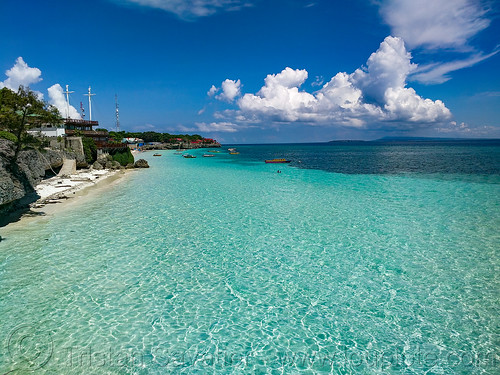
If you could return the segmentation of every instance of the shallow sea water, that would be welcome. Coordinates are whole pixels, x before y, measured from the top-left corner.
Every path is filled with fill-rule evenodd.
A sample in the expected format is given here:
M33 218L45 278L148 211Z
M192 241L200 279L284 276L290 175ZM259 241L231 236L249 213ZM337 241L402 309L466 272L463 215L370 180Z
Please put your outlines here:
M318 162L322 153L310 146L239 146L240 155L218 154L214 157L186 159L165 150L161 158L144 153L152 168L135 172L127 181L97 198L52 217L27 223L23 228L3 229L0 249L0 373L109 374L161 374L167 373L266 374L497 374L499 367L500 176L495 169L498 164L498 148L465 150L474 153L483 169L462 166L459 170L440 169L404 170L387 168L380 170L335 172L335 165ZM263 158L296 155L290 166L263 164ZM375 151L404 153L393 160L404 160L405 154L426 152L409 148ZM463 151L454 148L439 150L452 160ZM331 150L331 152L368 152L361 150ZM367 168L362 158L353 163ZM312 161L324 167L319 171Z

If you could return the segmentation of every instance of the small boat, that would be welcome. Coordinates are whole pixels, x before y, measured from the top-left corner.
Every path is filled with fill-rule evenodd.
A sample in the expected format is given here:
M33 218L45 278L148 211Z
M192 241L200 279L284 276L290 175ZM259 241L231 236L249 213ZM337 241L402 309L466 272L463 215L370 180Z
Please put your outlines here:
M228 151L230 152L234 152L237 150L234 148L228 148Z
M213 157L216 155L210 154L203 154L203 157Z
M196 158L196 156L188 154L184 154L183 157L186 158Z
M220 151L218 150L209 150L206 152L215 153L220 153Z
M163 156L160 154L156 153L154 154L152 155L154 156Z
M229 154L232 155L236 155L241 153L238 152L230 152Z
M265 163L290 163L291 161L292 160L288 160L283 158L277 158L275 159L265 160Z
M181 155L184 153L180 152L174 152L174 155Z

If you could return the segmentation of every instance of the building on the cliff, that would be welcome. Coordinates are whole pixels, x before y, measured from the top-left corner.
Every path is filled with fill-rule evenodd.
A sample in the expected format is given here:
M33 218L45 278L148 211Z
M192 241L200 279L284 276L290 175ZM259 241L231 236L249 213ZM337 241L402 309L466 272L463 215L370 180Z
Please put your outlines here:
M98 121L94 121L77 119L67 119L64 121L64 125L66 132L67 136L74 136L80 134L83 136L88 137L93 139L99 149L107 143L109 139L109 135L107 130L93 130L93 127L98 127L99 125Z
M92 138L97 146L98 152L108 152L113 149L126 149L127 145L123 143L115 142L110 139L108 131L105 129L98 129L99 124L98 121L75 119L66 119L64 122L67 136L77 136L79 135ZM92 129L96 126L96 130Z
M35 136L54 137L65 136L66 132L64 127L59 127L48 124L40 127L34 128L29 129L27 132Z

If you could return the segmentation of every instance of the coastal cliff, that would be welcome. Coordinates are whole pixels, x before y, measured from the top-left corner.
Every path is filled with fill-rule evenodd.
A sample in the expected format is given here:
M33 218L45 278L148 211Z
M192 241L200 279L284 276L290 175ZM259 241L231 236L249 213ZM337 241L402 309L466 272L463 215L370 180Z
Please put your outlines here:
M30 149L21 151L15 164L11 163L14 153L14 146L13 142L0 138L0 214L3 214L18 205L28 204L37 199L34 187L45 177L47 172L56 173L50 170L59 169L63 164L63 159L77 159L75 153L55 150L45 150L41 151Z

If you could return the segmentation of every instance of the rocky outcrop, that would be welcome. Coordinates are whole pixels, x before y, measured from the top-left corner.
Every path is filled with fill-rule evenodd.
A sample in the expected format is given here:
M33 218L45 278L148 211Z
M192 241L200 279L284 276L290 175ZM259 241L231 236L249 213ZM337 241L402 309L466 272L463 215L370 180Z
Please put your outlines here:
M57 149L47 149L41 150L29 149L21 151L18 156L16 163L11 162L14 155L14 143L0 137L0 219L7 211L26 206L39 198L35 191L34 187L48 175L56 175L58 171L63 165L65 159L76 160L76 162L71 163L73 171L75 163L77 168L88 166L81 149L81 139L76 137L68 142L69 148L63 148L62 142L58 142ZM102 154L90 168L97 169L119 169L123 168L118 161L113 160L110 155ZM126 168L150 168L146 160L140 159L134 164L129 164Z
M118 169L122 169L122 168L121 164L117 161L113 161L111 164L111 169L115 169L114 170Z
M85 158L83 147L82 138L80 137L57 137L49 137L49 142L51 150L56 150L64 153L70 155L74 159L76 159L76 168L86 168L89 166Z
M100 170L104 169L103 165L97 161L95 161L92 165L92 169L99 170Z
M12 164L11 161L14 155L14 144L8 140L0 139L0 212L4 211L17 203L29 202L37 199L34 188L45 176L47 170L55 169L62 166L64 158L71 158L75 159L75 155L59 151L49 150L40 151L31 149L21 151L19 155L16 163Z
M149 168L148 162L144 159L139 159L134 163L134 167L137 168Z

